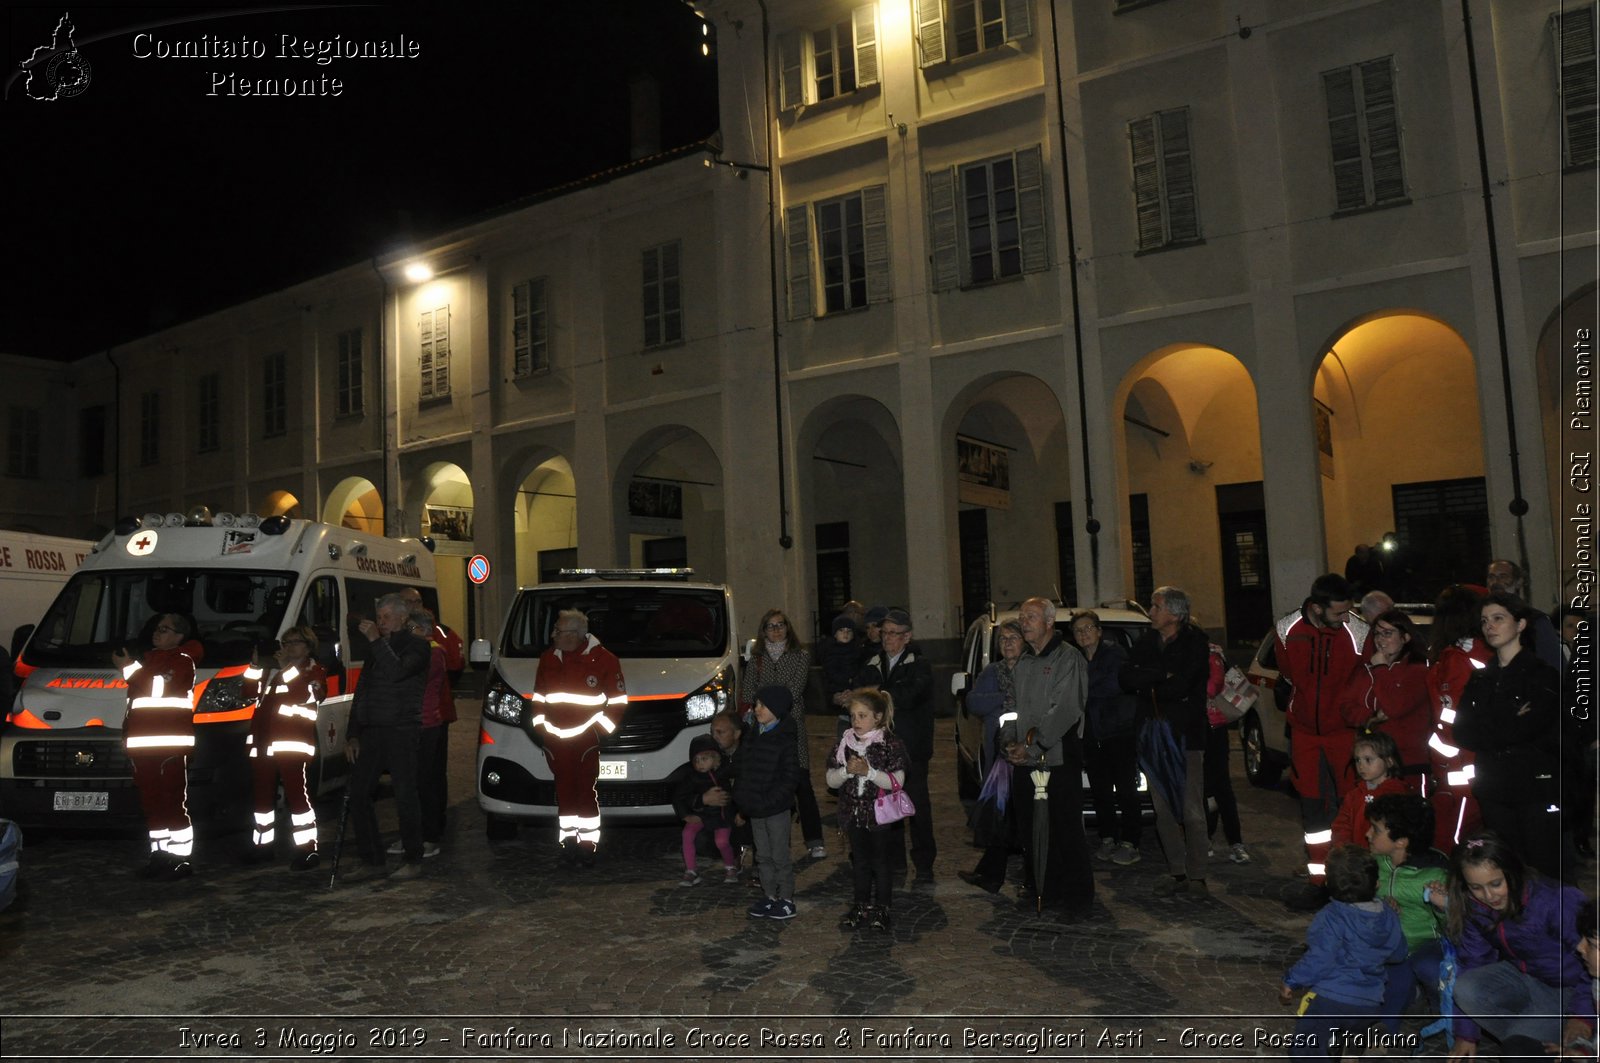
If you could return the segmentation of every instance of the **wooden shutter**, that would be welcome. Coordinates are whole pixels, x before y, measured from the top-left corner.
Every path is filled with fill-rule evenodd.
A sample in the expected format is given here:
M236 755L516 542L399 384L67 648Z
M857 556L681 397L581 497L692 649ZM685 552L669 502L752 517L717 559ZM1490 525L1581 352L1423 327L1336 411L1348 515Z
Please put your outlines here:
M1156 122L1154 115L1129 122L1129 128L1138 247L1143 250L1161 246L1165 238L1160 197L1160 185Z
M433 332L433 311L423 311L419 318L419 339L420 343L419 366L419 399L433 398L434 337Z
M1552 16L1551 27L1555 42L1559 99L1563 114L1563 166L1593 166L1600 157L1597 147L1597 119L1600 115L1600 101L1597 97L1597 53L1595 8L1592 4Z
M785 208L785 240L788 269L789 320L798 320L813 316L813 303L809 230L809 206L804 204Z
M868 304L890 301L892 293L887 225L886 185L879 184L862 189L862 202L864 251Z
M530 375L532 371L532 361L530 327L531 307L531 280L514 285L513 292L512 322L513 332L513 376L518 378Z
M780 73L780 110L786 111L795 109L807 102L805 96L804 53L801 35L793 32L780 34L777 39Z
M943 8L944 0L916 0L916 15L921 56L920 65L925 68L942 63L946 60Z
M1003 24L1006 41L1019 39L1032 35L1030 0L1003 0Z
M1323 73L1330 137L1331 156L1337 210L1357 209L1367 204L1365 169L1362 155L1360 121L1357 112L1354 78L1355 68L1343 68Z
M927 172L927 178L930 243L931 288L935 291L946 291L958 288L961 282L957 213L955 172L953 168Z
M1191 145L1187 109L1178 109L1158 114L1161 152L1161 182L1166 218L1166 243L1194 242L1200 238Z
M1049 268L1049 263L1041 147L1036 145L1015 153L1015 167L1017 187L1021 268L1024 273L1045 271Z
M1366 146L1371 174L1372 203L1380 203L1405 198L1403 163L1392 57L1385 57L1360 64L1365 124Z
M683 338L680 260L681 248L680 242L675 240L663 246L661 250L661 298L662 314L661 329L663 342L677 342Z
M446 398L450 393L450 374L449 307L445 306L421 314L420 323L421 354L419 364L419 398Z
M878 56L878 45L876 27L876 4L868 4L854 9L852 13L857 87L862 88L879 83Z

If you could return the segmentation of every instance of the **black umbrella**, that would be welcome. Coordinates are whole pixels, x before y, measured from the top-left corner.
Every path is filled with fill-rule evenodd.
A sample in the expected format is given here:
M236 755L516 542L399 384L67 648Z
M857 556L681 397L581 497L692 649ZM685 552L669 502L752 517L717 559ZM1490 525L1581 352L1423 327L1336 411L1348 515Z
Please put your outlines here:
M1042 912L1044 902L1049 842L1049 810L1047 789L1051 774L1048 769L1040 768L1031 771L1029 776L1034 784L1033 826L1032 833L1031 856L1033 862L1037 909Z
M1187 769L1184 745L1175 735L1165 717L1155 716L1145 721L1139 732L1137 747L1137 762L1152 787L1157 787L1173 816L1181 822Z

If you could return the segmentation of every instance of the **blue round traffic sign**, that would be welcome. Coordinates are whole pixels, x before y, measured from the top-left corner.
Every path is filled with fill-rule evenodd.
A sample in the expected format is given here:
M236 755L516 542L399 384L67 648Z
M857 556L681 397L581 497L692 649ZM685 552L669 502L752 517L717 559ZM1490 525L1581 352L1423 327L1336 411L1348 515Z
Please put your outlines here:
M467 574L470 581L479 585L485 583L489 576L490 570L490 563L486 555L478 554L470 558L467 565Z

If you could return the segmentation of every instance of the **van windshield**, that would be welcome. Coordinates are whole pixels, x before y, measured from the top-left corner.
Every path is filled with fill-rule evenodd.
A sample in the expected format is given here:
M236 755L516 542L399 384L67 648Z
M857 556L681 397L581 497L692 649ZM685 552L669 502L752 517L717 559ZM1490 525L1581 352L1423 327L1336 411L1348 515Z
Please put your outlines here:
M124 645L137 656L150 647L150 637L159 615L173 612L187 617L204 652L196 663L208 669L248 663L255 643L278 635L296 578L288 572L178 568L80 572L73 576L39 624L24 653L28 664L47 667L110 667L112 652Z
M725 653L729 636L724 592L701 588L650 587L627 584L599 584L590 587L527 591L520 595L514 605L501 651L503 657L538 657L550 644L550 634L559 610L579 609L588 615L590 631L608 651L620 658L716 657Z

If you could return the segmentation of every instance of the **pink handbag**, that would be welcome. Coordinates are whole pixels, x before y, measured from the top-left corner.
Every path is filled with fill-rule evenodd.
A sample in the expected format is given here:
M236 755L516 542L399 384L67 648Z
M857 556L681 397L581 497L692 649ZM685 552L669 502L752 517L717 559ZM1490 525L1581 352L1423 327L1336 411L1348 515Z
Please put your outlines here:
M880 791L875 800L874 813L876 822L880 825L887 825L914 815L916 811L913 802L900 786L899 782L890 773L891 791Z

